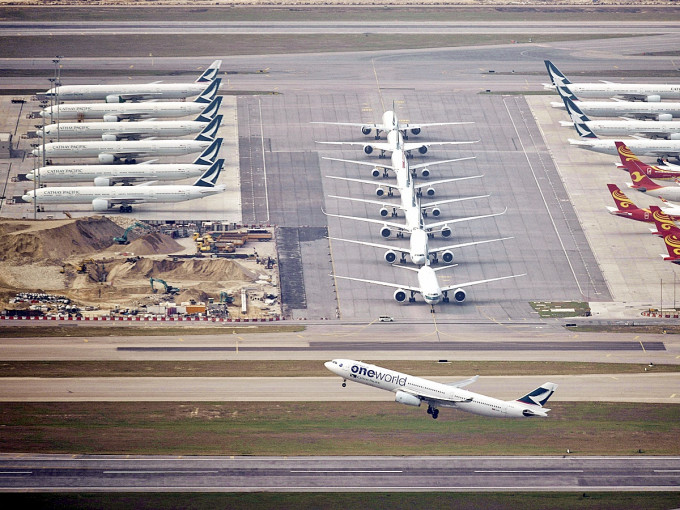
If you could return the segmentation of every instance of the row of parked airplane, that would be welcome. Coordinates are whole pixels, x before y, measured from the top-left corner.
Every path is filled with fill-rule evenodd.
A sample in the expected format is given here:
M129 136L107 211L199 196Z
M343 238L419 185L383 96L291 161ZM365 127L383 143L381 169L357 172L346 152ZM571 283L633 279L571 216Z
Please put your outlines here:
M22 198L26 202L36 201L40 204L91 203L94 211L103 212L118 207L120 212L131 212L134 204L149 202L159 203L178 202L206 197L224 191L226 186L216 184L225 161L217 158L223 140L216 136L223 116L218 114L222 97L217 95L221 80L217 76L221 62L217 60L192 84L122 84L71 86L61 86L43 93L47 97L53 96L59 100L105 100L105 103L59 104L41 110L40 115L47 119L59 121L36 131L35 136L61 140L38 145L33 152L33 156L47 159L66 158L98 158L100 165L50 165L41 167L26 175L27 180L34 180L42 187L26 192ZM155 159L137 164L137 158L189 155L197 152L201 154L191 163L157 163ZM92 186L42 188L43 184L79 182L92 181ZM198 179L191 185L151 185L158 181L172 181L194 177ZM186 116L196 114L195 120L138 120ZM159 99L177 99L198 95L192 102L155 101ZM60 122L69 119L99 119L101 122ZM185 135L195 135L194 139L177 138ZM155 102L137 102L148 99Z
M409 237L409 246L394 247L387 244L331 237L332 240L380 248L385 250L384 261L395 264L399 252L399 264L394 265L417 273L418 285L411 285L358 278L349 276L333 275L338 278L395 288L393 297L398 302L415 302L415 294L421 294L426 302L432 306L442 302L449 302L449 293L453 294L454 301L461 302L466 298L466 288L477 285L525 275L512 275L443 286L439 284L436 272L453 266L431 267L441 259L448 264L454 260L453 250L464 247L506 240L510 237L454 244L436 248L429 243L437 232L446 238L451 237L453 224L502 215L506 211L441 221L427 222L428 211L434 218L441 215L440 205L483 198L490 195L474 196L423 203L423 195L430 197L435 195L435 185L483 177L480 175L416 183L415 178L419 170L422 177L430 176L430 166L474 158L463 158L413 165L409 164L409 151L416 150L424 154L431 143L404 143L405 131L409 128L413 134L418 134L423 127L459 124L455 123L415 124L400 124L395 111L391 110L384 113L381 124L329 123L324 124L359 126L364 134L370 134L371 130L386 132L386 141L370 144L371 150L366 149L369 145L359 142L320 142L338 144L364 144L364 152L369 154L376 148L381 151L391 153L390 164L376 164L371 162L329 158L324 159L372 167L372 177L395 175L397 182L386 186L380 182L375 192L379 198L388 197L388 200L372 200L354 197L329 196L334 199L373 204L382 218L403 216L404 222L327 213L328 216L374 224L380 227L380 235L387 239L394 232L398 238ZM376 181L372 180L333 176L329 178L376 186ZM453 145L475 143L471 142L436 142L437 145ZM399 202L389 201L395 189L399 194ZM407 254L413 266L405 266Z

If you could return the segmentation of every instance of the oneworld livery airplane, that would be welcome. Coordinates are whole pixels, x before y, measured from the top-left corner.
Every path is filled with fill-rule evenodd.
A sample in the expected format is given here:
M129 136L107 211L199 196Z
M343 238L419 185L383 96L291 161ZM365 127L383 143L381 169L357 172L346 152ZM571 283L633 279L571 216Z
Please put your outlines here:
M451 383L441 383L409 375L358 361L347 359L335 359L325 363L326 368L343 379L342 387L349 380L395 393L395 401L402 404L419 407L423 403L428 405L427 413L437 420L440 407L448 407L487 417L510 418L545 417L550 410L543 407L557 388L557 384L547 382L538 388L520 398L510 401L505 401L465 390L462 388L477 381L478 376Z

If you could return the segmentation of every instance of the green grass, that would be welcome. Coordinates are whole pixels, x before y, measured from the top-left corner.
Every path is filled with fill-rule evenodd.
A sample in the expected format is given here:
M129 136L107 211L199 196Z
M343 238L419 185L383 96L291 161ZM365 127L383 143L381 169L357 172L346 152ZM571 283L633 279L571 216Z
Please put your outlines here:
M588 302L577 302L573 301L567 302L535 301L530 303L533 309L538 312L540 317L545 318L568 317L581 317L590 312L590 308Z
M386 402L121 402L5 403L0 407L0 452L11 453L212 455L363 455L368 449L375 455L561 455L569 448L574 455L635 455L640 450L647 455L680 455L680 405L626 403L553 403L549 419L490 419L443 408L438 420L432 420L423 409Z
M67 361L0 361L0 377L30 377L53 378L86 377L295 377L320 377L333 375L324 367L322 360L273 360L157 361L153 360L137 361L86 361L71 360ZM615 374L653 372L680 372L680 365L655 365L651 367L645 364L565 362L540 361L536 362L470 361L457 361L449 363L440 363L433 361L367 360L367 362L399 371L425 377L482 375L481 376Z
M571 509L600 510L640 509L651 510L663 510L680 507L680 492L588 492L581 491L568 493L552 492L500 493L437 492L419 493L404 492L334 493L278 493L274 492L236 493L114 493L44 494L12 494L12 500L18 508L68 508L74 510L84 509L133 510L177 509L212 510L219 508L234 510L296 510L300 509L335 510L339 508L368 510L373 509L408 510L424 508L432 510L499 510L503 509L516 510L567 510Z

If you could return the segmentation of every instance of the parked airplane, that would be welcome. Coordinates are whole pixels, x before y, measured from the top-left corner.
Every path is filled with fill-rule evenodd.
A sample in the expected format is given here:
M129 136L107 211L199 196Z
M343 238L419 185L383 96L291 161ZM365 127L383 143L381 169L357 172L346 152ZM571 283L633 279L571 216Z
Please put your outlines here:
M221 80L217 78L209 84L202 93L194 101L127 103L89 103L61 104L48 107L42 110L39 115L53 122L59 119L59 121L72 120L98 119L108 122L117 122L123 120L132 120L175 117L182 117L190 115L197 115L202 112L205 117L213 118L221 104L222 96L216 96Z
M675 264L680 264L680 235L673 232L669 232L663 236L664 242L668 252L668 256L662 254L661 256L664 260L669 261Z
M362 123L340 122L310 122L314 124L337 125L342 126L360 127L363 134L368 135L375 129L375 139L379 141L381 132L388 132L397 130L401 132L405 140L408 139L407 131L410 131L414 135L420 134L422 128L440 126L471 124L474 122L454 122L432 123L400 123L394 109L385 112L382 116L381 123Z
M662 237L667 233L675 233L676 235L680 235L680 229L675 222L678 218L667 214L659 207L651 204L650 209L652 221L655 224L656 230L652 230L652 233L658 236Z
M670 140L680 140L680 122L672 121L654 121L650 122L639 120L592 120L568 97L562 96L566 108L572 119L571 121L560 121L561 126L577 126L581 124L585 124L589 130L597 135L615 136L622 135L638 135L650 138L660 138Z
M527 274L522 274L499 277L469 282L459 283L442 287L439 283L436 274L437 271L453 267L456 265L443 266L438 268L433 268L427 264L416 268L395 265L394 267L399 267L417 272L418 281L418 285L412 286L374 280L336 275L331 275L337 278L391 287L396 289L393 295L394 299L398 302L404 302L407 298L407 292L410 292L409 302L415 302L415 294L418 293L422 294L424 301L433 307L440 302L449 303L449 298L448 293L452 291L455 302L461 303L465 300L467 295L464 288L496 281L524 276Z
M87 100L104 100L108 103L120 103L128 101L136 101L152 99L182 99L200 94L205 88L205 84L215 80L222 62L221 60L215 60L199 77L194 83L177 83L167 84L159 82L135 84L66 85L62 85L50 89L44 93L37 95L47 98L54 97L60 101Z
M28 191L22 197L23 201L30 202L36 201L39 205L54 204L84 204L91 203L93 211L100 212L106 212L119 205L120 213L128 213L132 211L133 205L145 203L174 203L202 198L226 191L226 185L216 185L222 166L223 160L218 160L205 171L193 185L162 185L154 186L146 184L119 187L115 186L49 187Z
M425 402L428 406L427 412L434 419L438 419L439 407L452 408L487 417L514 418L545 417L550 410L543 407L557 388L557 384L548 382L524 396L513 401L504 401L462 389L476 381L478 376L452 383L440 383L398 372L362 362L348 359L334 359L324 364L326 368L343 379L342 387L345 387L348 380L395 393L395 401L402 404L418 407Z
M150 161L134 165L122 165L118 164L110 165L53 165L41 167L25 175L27 180L37 179L40 184L91 181L97 186L108 186L120 183L127 185L134 183L153 181L172 181L199 176L206 170L207 166L213 165L222 143L222 139L217 139L191 163L154 164ZM223 164L224 160L219 160Z
M638 207L614 184L607 184L607 185L617 207L606 206L610 214L643 222L653 222L650 209L642 209Z
M557 87L566 88L572 94L578 97L598 97L605 98L620 97L630 100L638 100L650 102L657 102L663 99L680 99L680 85L614 83L606 81L599 83L572 83L550 60L544 60L552 84L544 84L545 89L553 89Z
M680 186L662 186L657 184L650 179L643 173L637 170L632 166L626 166L633 182L626 185L631 188L641 192L673 202L680 202Z
M338 145L361 145L366 154L371 154L375 150L380 150L379 158L385 157L385 152L389 152L401 149L410 155L412 150L417 150L421 154L426 154L431 146L471 144L479 141L444 142L410 143L405 142L402 134L399 130L388 131L386 142L377 142L372 144L368 144L364 142L331 142L321 141L316 143Z
M400 156L397 151L393 151L390 165L382 165L377 162L360 161L326 157L321 158L325 160L344 162L373 167L371 175L376 178L382 174L383 177L388 177L390 170L395 172L402 166L400 162ZM416 170L422 169L420 173L421 177L426 178L430 176L429 166L475 159L475 155L470 157L466 157L423 163L412 165L407 165L414 178L416 175Z
M584 114L590 117L623 117L641 120L670 121L676 118L680 117L680 103L676 102L658 102L654 103L630 101L584 101L580 100L566 89L559 87L558 92L562 95L567 95L579 108ZM552 107L561 109L565 109L565 105L563 101L551 102Z
M194 120L149 121L129 122L93 122L52 124L45 126L44 130L46 138L69 139L98 138L105 141L132 140L138 140L150 137L159 137L163 138L180 137L200 132L206 129L212 122L219 126L222 120L223 115L216 115L212 120L200 115ZM43 128L36 130L35 135L40 139L43 135Z
M203 151L213 143L219 126L211 123L193 140L180 139L176 140L109 141L93 141L57 142L45 144L45 157L50 158L98 158L101 164L111 164L121 160L127 163L135 163L137 157L175 156L184 155ZM39 146L32 152L35 157L42 157L43 147Z

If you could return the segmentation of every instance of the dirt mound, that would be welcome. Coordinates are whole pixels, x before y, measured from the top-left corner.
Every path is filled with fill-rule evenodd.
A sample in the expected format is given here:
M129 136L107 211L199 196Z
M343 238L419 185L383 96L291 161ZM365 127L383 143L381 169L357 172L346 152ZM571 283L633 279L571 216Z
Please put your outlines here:
M244 280L255 281L256 275L252 272L247 270L236 262L226 259L195 259L174 261L170 260L156 260L143 258L133 263L125 263L111 269L108 279L113 282L117 277L127 279L136 277L190 280L206 280L219 281Z
M186 249L169 236L158 233L151 233L143 236L132 241L127 245L116 245L111 247L108 251L120 251L123 246L125 251L128 251L140 256L159 254L165 254L174 253Z

